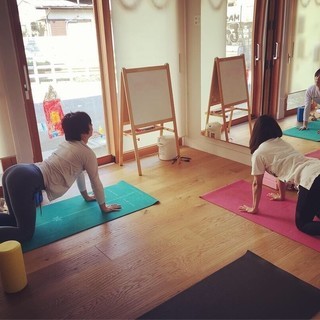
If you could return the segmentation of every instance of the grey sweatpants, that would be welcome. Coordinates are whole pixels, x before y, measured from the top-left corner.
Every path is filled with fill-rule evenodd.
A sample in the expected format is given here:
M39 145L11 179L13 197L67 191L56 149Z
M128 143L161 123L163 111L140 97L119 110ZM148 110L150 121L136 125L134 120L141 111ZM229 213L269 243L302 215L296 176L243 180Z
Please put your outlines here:
M0 242L11 240L15 240L22 242L31 239L35 231L36 213L36 207L35 196L45 188L42 174L39 168L33 164L17 164L10 167L3 173L2 184L4 193L4 197L8 208L8 214L4 213L0 213Z

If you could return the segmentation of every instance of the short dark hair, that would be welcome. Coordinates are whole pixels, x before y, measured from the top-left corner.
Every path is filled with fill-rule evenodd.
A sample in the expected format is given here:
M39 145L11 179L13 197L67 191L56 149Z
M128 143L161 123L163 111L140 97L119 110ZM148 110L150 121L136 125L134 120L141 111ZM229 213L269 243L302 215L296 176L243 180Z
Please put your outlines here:
M272 116L267 115L263 115L259 117L258 118L255 123L254 126L250 140L249 146L251 154L253 154L256 149L264 142L270 139L281 137L283 136L282 130L277 122Z
M314 77L318 77L320 74L320 67L315 73Z
M90 127L88 126L92 124L92 122L90 117L86 112L79 111L75 112L71 112L65 115L62 120L62 127L65 134L65 139L68 141L81 141L81 134L85 134L89 133Z

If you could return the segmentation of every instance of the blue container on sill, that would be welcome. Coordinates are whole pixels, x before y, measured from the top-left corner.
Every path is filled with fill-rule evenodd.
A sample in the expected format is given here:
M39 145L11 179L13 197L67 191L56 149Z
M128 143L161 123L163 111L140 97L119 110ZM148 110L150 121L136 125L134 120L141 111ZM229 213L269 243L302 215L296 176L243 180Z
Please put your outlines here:
M303 122L303 116L304 110L304 106L301 106L297 108L297 121L299 122Z

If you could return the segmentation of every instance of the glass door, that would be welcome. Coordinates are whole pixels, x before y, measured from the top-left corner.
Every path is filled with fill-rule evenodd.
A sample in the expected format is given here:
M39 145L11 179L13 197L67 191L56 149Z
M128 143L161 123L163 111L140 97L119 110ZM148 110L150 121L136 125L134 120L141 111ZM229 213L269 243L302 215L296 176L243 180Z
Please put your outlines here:
M47 158L64 138L61 128L61 119L67 112L86 111L92 119L94 129L94 133L88 144L94 151L99 159L110 154L109 150L106 132L100 75L99 58L93 7L91 0L60 1L52 2L40 2L21 0L17 1L27 65L24 75L29 77L38 131L43 159Z
M255 16L254 45L254 60L252 88L252 103L254 116L258 116L262 114L268 114L278 118L281 106L281 88L280 84L281 80L281 68L283 64L282 57L282 52L284 49L283 40L282 42L285 23L284 18L285 7L289 3L285 1L265 0L256 1Z

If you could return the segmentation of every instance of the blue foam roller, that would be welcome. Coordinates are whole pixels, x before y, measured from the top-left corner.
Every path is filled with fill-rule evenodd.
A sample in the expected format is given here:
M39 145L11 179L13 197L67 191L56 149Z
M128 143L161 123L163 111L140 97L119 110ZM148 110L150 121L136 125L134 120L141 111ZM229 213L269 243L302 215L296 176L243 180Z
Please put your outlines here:
M297 121L299 122L303 122L303 116L304 110L304 106L300 106L302 107L298 107L297 110Z

